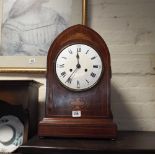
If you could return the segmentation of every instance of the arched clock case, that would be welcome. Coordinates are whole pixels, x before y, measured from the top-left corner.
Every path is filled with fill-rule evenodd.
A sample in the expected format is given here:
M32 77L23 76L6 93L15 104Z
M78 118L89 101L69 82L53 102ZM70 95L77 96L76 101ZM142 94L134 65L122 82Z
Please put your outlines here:
M56 137L100 138L116 138L117 130L116 124L113 123L111 108L110 103L110 85L111 75L110 54L108 49L104 41L100 36L100 35L93 30L85 26L81 25L76 25L67 29L60 34L55 40L52 44L49 50L47 60L47 79L46 102L46 108L45 116L39 124L39 128L38 132L39 136Z

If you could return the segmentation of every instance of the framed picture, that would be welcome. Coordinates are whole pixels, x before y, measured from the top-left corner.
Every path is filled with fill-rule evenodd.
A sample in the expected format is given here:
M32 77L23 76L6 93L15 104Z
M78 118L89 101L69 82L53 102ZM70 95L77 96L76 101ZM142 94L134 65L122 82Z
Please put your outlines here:
M71 26L77 24L86 24L86 6L87 0L27 0L0 0L1 14L0 13L1 19L1 29L0 36L1 34L0 47L0 73L9 72L7 73L14 72L22 72L39 73L46 72L46 61L49 48L53 41L62 31Z

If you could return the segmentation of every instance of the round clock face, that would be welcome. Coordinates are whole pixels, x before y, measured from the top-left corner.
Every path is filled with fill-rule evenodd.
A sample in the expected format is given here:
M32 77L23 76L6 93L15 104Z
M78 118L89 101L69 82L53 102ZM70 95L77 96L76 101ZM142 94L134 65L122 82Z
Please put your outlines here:
M63 85L67 88L72 90L79 91L85 90L90 88L97 84L97 83L101 76L102 71L103 73L103 68L101 59L97 51L96 51L91 47L87 45L83 44L74 44L67 47L60 52L56 60L56 73L58 78Z

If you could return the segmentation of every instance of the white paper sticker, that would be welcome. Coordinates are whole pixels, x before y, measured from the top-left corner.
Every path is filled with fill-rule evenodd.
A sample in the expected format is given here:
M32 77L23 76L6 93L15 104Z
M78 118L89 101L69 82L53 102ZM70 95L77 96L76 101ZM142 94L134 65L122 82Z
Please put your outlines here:
M72 117L81 117L81 111L72 111Z
M34 64L36 61L36 59L34 58L30 58L29 60L29 64Z

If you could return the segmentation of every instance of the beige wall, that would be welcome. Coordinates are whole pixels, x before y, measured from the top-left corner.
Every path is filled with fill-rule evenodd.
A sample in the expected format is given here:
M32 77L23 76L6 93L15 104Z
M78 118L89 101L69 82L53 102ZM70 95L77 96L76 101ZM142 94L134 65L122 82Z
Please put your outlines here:
M155 0L90 0L89 7L90 12L89 15L89 24L103 37L107 44L109 48L111 55L113 76L112 81L112 98L111 96L114 118L118 125L120 129L131 130L146 130L155 131L155 8Z
M155 131L155 42L155 0L89 0L89 7L88 5L89 12L89 25L95 30L103 37L107 44L109 48L111 55L113 77L112 78L112 97L111 95L112 109L113 113L115 122L117 123L120 130L134 130ZM44 84L41 88L39 98L40 104L42 109L44 105L45 94L45 80L44 76L32 75L23 75L1 74L0 79L34 79Z

